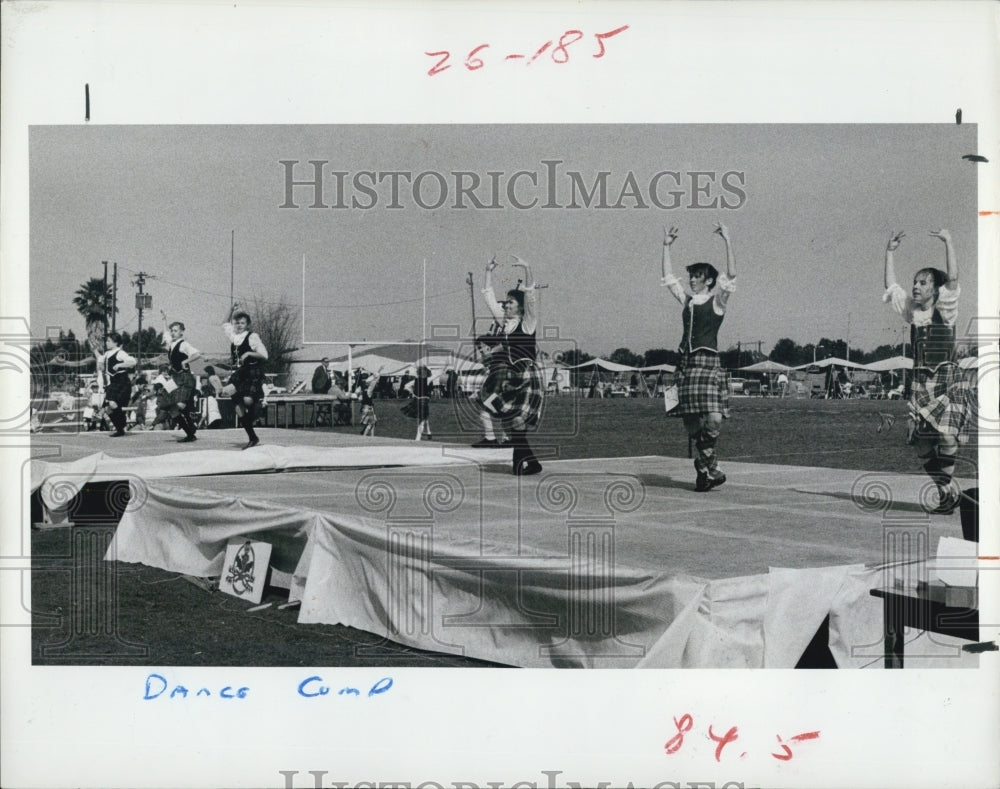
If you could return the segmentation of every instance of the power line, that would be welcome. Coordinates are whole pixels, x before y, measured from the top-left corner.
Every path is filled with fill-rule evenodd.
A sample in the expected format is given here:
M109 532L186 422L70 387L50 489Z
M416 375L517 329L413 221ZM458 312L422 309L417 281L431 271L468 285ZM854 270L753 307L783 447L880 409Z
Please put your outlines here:
M415 303L423 301L422 297L383 302L376 302L360 304L321 305L311 304L305 306L311 309L360 309L370 307L392 306L409 303ZM198 288L158 277L158 281L170 285L193 292L228 299L226 294ZM463 292L462 287L434 294L428 294L427 299L439 298ZM280 305L286 302L257 299L258 303L268 305ZM128 271L138 274L138 272L123 267Z

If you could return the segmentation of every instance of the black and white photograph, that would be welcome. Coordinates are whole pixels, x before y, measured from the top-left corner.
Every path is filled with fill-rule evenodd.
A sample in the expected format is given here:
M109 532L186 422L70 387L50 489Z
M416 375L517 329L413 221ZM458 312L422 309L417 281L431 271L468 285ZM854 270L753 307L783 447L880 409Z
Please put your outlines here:
M988 746L997 736L996 529L997 413L996 106L931 80L932 103L879 56L863 54L845 71L880 62L916 110L872 111L883 89L850 78L788 90L831 97L798 112L780 91L755 113L751 98L696 91L750 82L736 67L754 39L715 3L481 9L450 16L448 2L356 9L332 2L297 7L295 27L265 3L229 12L216 3L175 13L155 4L81 4L82 10L5 5L5 58L18 58L17 37L39 47L34 12L61 24L58 41L91 22L134 58L147 35L157 56L100 68L115 92L82 73L68 86L45 74L59 112L24 96L26 74L5 81L5 178L4 321L5 588L4 755L14 786L574 786L992 786L998 777ZM655 71L657 38L691 52L716 23L734 37L728 63L669 79ZM813 30L826 4L745 4L745 19ZM296 51L293 63L256 63L256 89L221 78L272 45ZM173 30L197 50L172 79L153 74ZM875 4L864 21L829 17L861 42L876 35L892 4ZM314 57L337 98L325 97L295 38L325 45ZM906 42L924 41L941 19L923 6ZM88 32L81 66L101 61L101 36ZM775 54L775 71L804 56L800 40ZM213 57L228 60L200 91L195 76ZM952 52L959 22L943 26L942 54ZM134 38L142 10L163 27ZM629 73L639 81L611 100L606 92ZM960 3L969 31L984 4ZM253 43L240 52L237 19ZM150 96L129 108L145 78Z

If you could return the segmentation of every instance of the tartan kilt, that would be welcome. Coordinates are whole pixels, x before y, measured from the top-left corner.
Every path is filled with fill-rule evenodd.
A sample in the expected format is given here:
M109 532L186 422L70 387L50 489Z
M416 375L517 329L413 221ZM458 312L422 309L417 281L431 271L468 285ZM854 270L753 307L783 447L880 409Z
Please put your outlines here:
M238 367L230 376L229 383L234 386L236 391L231 395L231 399L236 405L244 406L244 398L248 397L258 404L264 397L263 387L264 377L262 366L250 366L248 367Z
M480 391L479 402L484 409L500 418L504 428L511 430L525 430L538 424L541 417L545 385L540 368L531 359L519 359L512 364L499 367L489 374Z
M177 388L171 393L172 402L176 405L183 404L188 407L191 406L195 390L195 379L191 372L187 370L179 371L179 372L171 370L171 378L177 384Z
M679 402L677 411L678 415L695 415L713 412L721 413L723 417L729 417L729 390L727 376L720 366L718 354L702 351L697 351L682 359L676 375Z
M112 401L122 408L128 406L131 398L131 383L127 376L121 376L122 380L118 380L119 376L113 376L105 389L105 398L104 402L106 406Z
M975 407L975 389L973 379L954 362L941 363L934 371L922 368L915 371L909 403L909 417L914 427L913 438L933 438L940 434L951 435L964 442L967 438Z

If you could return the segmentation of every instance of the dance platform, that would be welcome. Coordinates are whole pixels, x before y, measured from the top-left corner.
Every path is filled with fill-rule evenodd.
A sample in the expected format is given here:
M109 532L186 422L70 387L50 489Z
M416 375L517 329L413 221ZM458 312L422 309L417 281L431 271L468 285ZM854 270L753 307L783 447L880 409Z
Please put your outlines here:
M252 539L271 543L274 576L286 578L290 599L300 600L299 622L347 625L422 649L526 667L794 667L820 630L839 668L883 665L882 606L869 590L911 578L919 562L932 556L940 536L961 536L958 516L926 515L919 502L931 494L923 476L794 466L724 463L728 483L707 493L694 493L691 460L659 456L546 461L541 475L517 478L510 473L509 450L480 450L461 445L263 429L261 446L240 453L242 432L204 430L192 444L177 444L169 433L145 433L117 440L91 434L58 437L59 461L34 461L32 484L53 513L66 505L67 492L98 481L129 480L129 499L106 557L200 577L222 576L226 544ZM908 644L907 666L975 666L975 659L941 637L923 651Z

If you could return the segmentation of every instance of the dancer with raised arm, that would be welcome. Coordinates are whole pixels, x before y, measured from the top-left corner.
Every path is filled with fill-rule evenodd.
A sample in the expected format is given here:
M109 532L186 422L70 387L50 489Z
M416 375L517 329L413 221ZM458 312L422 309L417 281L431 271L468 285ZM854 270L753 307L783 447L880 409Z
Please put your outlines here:
M951 513L959 503L961 493L953 478L959 442L967 438L969 403L969 384L955 360L957 307L960 294L957 264L949 231L943 229L929 233L945 244L945 270L929 267L917 271L909 294L897 282L894 267L894 253L899 247L904 233L893 233L886 246L884 276L885 293L883 297L910 327L910 340L913 351L913 374L909 403L909 442L914 445L925 470L937 487L939 500L932 513Z
M482 407L499 417L509 435L512 448L512 472L517 475L538 474L543 469L528 444L527 432L538 424L543 402L544 382L536 362L537 295L532 270L529 263L514 255L512 265L524 269L523 286L508 290L504 302L499 302L494 293L492 275L498 264L494 256L486 266L483 293L485 300L499 327L490 359L490 370L479 397Z
M229 382L236 388L231 398L235 406L239 422L248 435L248 443L242 449L248 449L258 445L260 441L254 429L257 405L263 400L264 364L268 358L268 352L260 337L251 330L252 321L249 315L240 309L238 304L234 304L231 309L228 322L223 324L223 329L230 342L230 350L232 362L235 368Z
M360 435L367 436L375 436L375 427L378 421L374 406L373 395L381 377L384 367L380 367L376 373L366 373L359 383L361 406L361 415L360 420L363 427Z
M683 332L680 346L681 362L678 368L678 411L695 446L696 491L705 492L724 483L727 477L718 467L716 447L723 419L729 417L729 394L726 376L720 365L718 349L718 335L730 296L735 289L735 261L728 229L718 222L714 231L724 240L726 251L726 274L721 274L711 263L697 262L686 267L690 294L686 293L679 280L672 272L670 248L679 235L676 226L665 229L662 252L661 284L669 290L682 306Z
M171 377L177 387L172 394L171 412L177 424L182 427L186 435L180 442L191 442L196 440L196 430L197 418L192 413L196 384L195 378L190 370L190 363L200 357L201 353L184 338L185 326L181 321L175 321L168 324L166 314L161 310L164 326L163 343L166 348Z
M100 366L106 377L104 400L104 407L115 430L110 437L120 437L125 435L126 419L124 408L131 403L132 386L129 371L136 368L136 359L132 357L121 348L121 334L112 331L106 338L107 352L101 357Z

